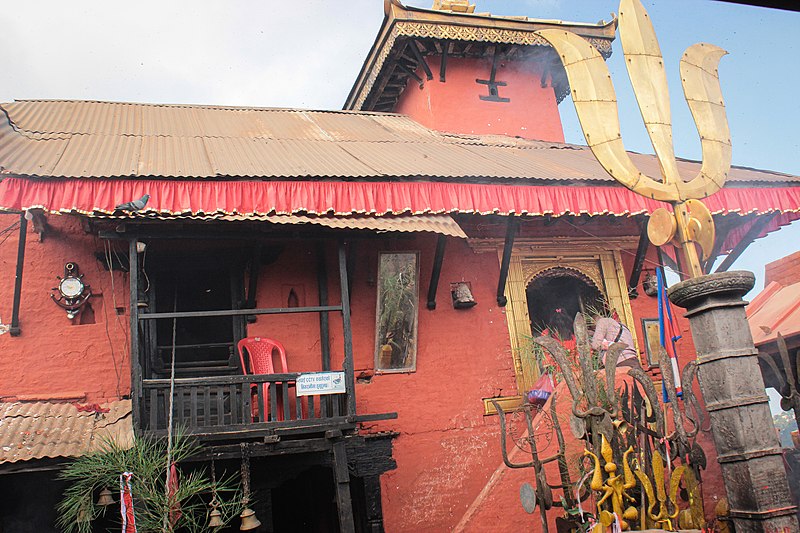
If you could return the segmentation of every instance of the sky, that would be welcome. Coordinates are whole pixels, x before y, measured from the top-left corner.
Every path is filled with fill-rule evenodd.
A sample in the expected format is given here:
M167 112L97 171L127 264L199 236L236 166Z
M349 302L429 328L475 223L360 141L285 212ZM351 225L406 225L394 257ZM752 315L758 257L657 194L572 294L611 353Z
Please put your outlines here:
M336 2L313 0L283 2L256 0L184 0L123 2L112 0L83 0L76 2L48 0L13 0L13 9L3 9L4 32L0 32L0 102L36 98L73 99L327 109L341 108L381 25L384 0L351 0ZM678 62L685 48L697 42L709 42L730 51L722 60L719 69L732 137L734 164L800 175L800 137L795 133L800 120L800 104L794 90L800 85L800 70L796 66L800 52L795 34L800 25L800 13L747 6L708 0L644 1L659 38L669 80L676 155L690 159L701 159L699 140L679 83ZM615 0L477 0L477 12L595 23L620 10ZM609 66L619 101L623 139L628 150L653 153L629 84L618 39ZM755 271L759 279L755 290L762 288L764 264L800 249L800 221L753 244L732 267ZM567 142L585 144L569 97L559 105ZM430 7L432 0L408 0L407 5Z

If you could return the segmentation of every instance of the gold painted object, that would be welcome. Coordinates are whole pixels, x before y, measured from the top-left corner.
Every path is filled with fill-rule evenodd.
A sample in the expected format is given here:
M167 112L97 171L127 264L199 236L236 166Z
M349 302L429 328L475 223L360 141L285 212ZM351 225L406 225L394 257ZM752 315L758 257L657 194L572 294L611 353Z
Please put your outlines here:
M622 530L630 530L630 521L637 521L639 513L636 508L627 504L636 500L627 493L636 485L636 480L628 462L628 456L634 451L631 446L623 453L622 460L623 475L616 474L618 467L613 461L613 452L608 440L602 435L601 440L601 454L605 463L601 469L600 460L595 454L588 450L584 450L584 455L592 457L594 464L594 471L590 485L591 490L604 493L596 503L599 522L594 531L603 531L612 524L616 515L619 519ZM603 508L603 504L610 499L612 512ZM603 482L603 472L607 473L607 479Z
M431 9L450 11L464 13L473 13L475 9L475 4L470 4L468 0L435 0Z
M659 208L651 213L647 227L648 237L653 244L660 247L672 241L675 236L677 227L676 220L671 212L664 208Z
M731 141L717 70L719 59L728 52L714 45L699 43L688 48L679 63L683 90L700 136L703 162L700 171L693 179L685 180L679 173L673 146L669 96L661 51L649 16L639 0L621 0L619 24L620 37L629 75L646 128L660 165L661 175L658 179L644 174L634 164L624 147L621 136L615 90L605 61L597 49L578 35L563 30L542 30L536 33L548 41L556 50L566 70L577 114L588 145L605 170L624 186L641 195L672 204L678 244L682 247L691 278L703 273L694 243L700 244L705 259L710 255L714 240L713 219L699 200L716 192L725 184L731 163ZM654 230L654 244L661 246L672 240L668 223L661 220ZM665 213L657 213L660 219L666 218Z
M647 496L648 506L647 513L649 518L658 526L670 531L674 531L675 521L679 514L679 508L677 504L677 494L681 480L687 470L685 466L679 466L671 473L665 469L662 457L658 450L654 450L652 459L653 483L639 467L635 470L635 475L639 480ZM653 512L657 503L659 507L658 512ZM667 483L669 487L669 494L665 487Z

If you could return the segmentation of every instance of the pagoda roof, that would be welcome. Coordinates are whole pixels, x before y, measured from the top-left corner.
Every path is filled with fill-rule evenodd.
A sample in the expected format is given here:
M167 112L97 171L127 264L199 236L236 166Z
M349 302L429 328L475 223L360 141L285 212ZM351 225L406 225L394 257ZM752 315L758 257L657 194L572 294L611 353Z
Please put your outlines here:
M385 0L385 15L381 28L344 105L344 109L391 111L408 80L425 55L441 55L445 50L449 57L484 57L500 51L508 59L544 61L549 67L558 102L568 94L569 87L563 67L553 48L534 32L545 29L561 29L570 31L583 37L596 47L604 57L609 57L617 26L616 17L609 22L601 21L596 24L506 16L498 16L487 13L470 13L436 9L428 9L404 6L397 0Z
M585 146L496 135L449 134L431 130L402 114L388 113L194 105L178 105L66 100L22 100L0 104L0 175L44 179L69 178L289 179L294 180L333 179L384 181L404 179L489 183L585 185L618 185ZM734 166L729 173L727 187L800 187L800 177L782 173ZM633 160L642 171L651 176L660 176L659 164L655 156L630 152ZM700 171L700 162L680 159L679 168L685 179L691 179Z

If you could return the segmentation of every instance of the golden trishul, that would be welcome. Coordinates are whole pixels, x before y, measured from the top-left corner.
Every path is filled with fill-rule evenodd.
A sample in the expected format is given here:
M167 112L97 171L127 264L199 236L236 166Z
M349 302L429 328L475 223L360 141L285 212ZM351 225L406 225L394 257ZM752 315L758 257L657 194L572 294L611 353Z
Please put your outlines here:
M677 495L682 477L687 470L686 466L678 466L670 473L664 466L661 455L657 450L653 452L652 467L655 484L655 493L652 482L638 466L634 473L640 481L645 492L649 503L647 510L648 517L659 527L666 528L669 532L674 530L675 520L679 514L680 510L677 504ZM653 512L657 503L659 507L658 512ZM669 495L666 491L665 484L669 485Z
M730 135L717 70L719 59L728 52L714 45L699 43L688 47L679 63L683 89L701 140L702 166L698 176L684 181L679 172L673 146L668 87L660 48L647 12L638 0L621 0L619 23L620 37L626 65L643 119L660 165L662 179L656 179L645 175L636 167L623 146L615 92L607 66L597 49L578 35L562 30L543 30L536 32L555 48L565 68L579 120L588 145L597 159L609 174L630 190L647 197L672 204L674 215L663 208L652 213L648 231L651 241L659 247L671 241L676 231L691 277L703 275L693 242L699 243L706 260L714 245L714 226L709 210L698 200L717 192L725 183L731 166L731 148Z
M630 446L622 455L623 475L617 474L617 467L614 463L612 449L606 437L601 436L601 454L605 462L602 469L597 455L588 450L584 450L584 455L592 457L594 464L594 472L589 487L594 491L603 493L602 497L596 503L599 522L592 531L603 532L615 521L615 517L619 519L621 530L629 530L629 521L637 519L638 513L635 507L628 505L636 500L627 492L636 486L636 480L628 462L628 457L634 450ZM613 512L604 509L603 504L609 499ZM603 482L603 472L607 473L607 479Z

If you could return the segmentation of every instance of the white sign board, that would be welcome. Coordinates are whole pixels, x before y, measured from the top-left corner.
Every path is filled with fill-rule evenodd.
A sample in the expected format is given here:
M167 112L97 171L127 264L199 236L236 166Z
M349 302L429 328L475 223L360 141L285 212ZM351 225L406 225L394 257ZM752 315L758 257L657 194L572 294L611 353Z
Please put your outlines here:
M296 383L297 396L337 394L346 392L344 372L320 372L300 374L297 378Z

